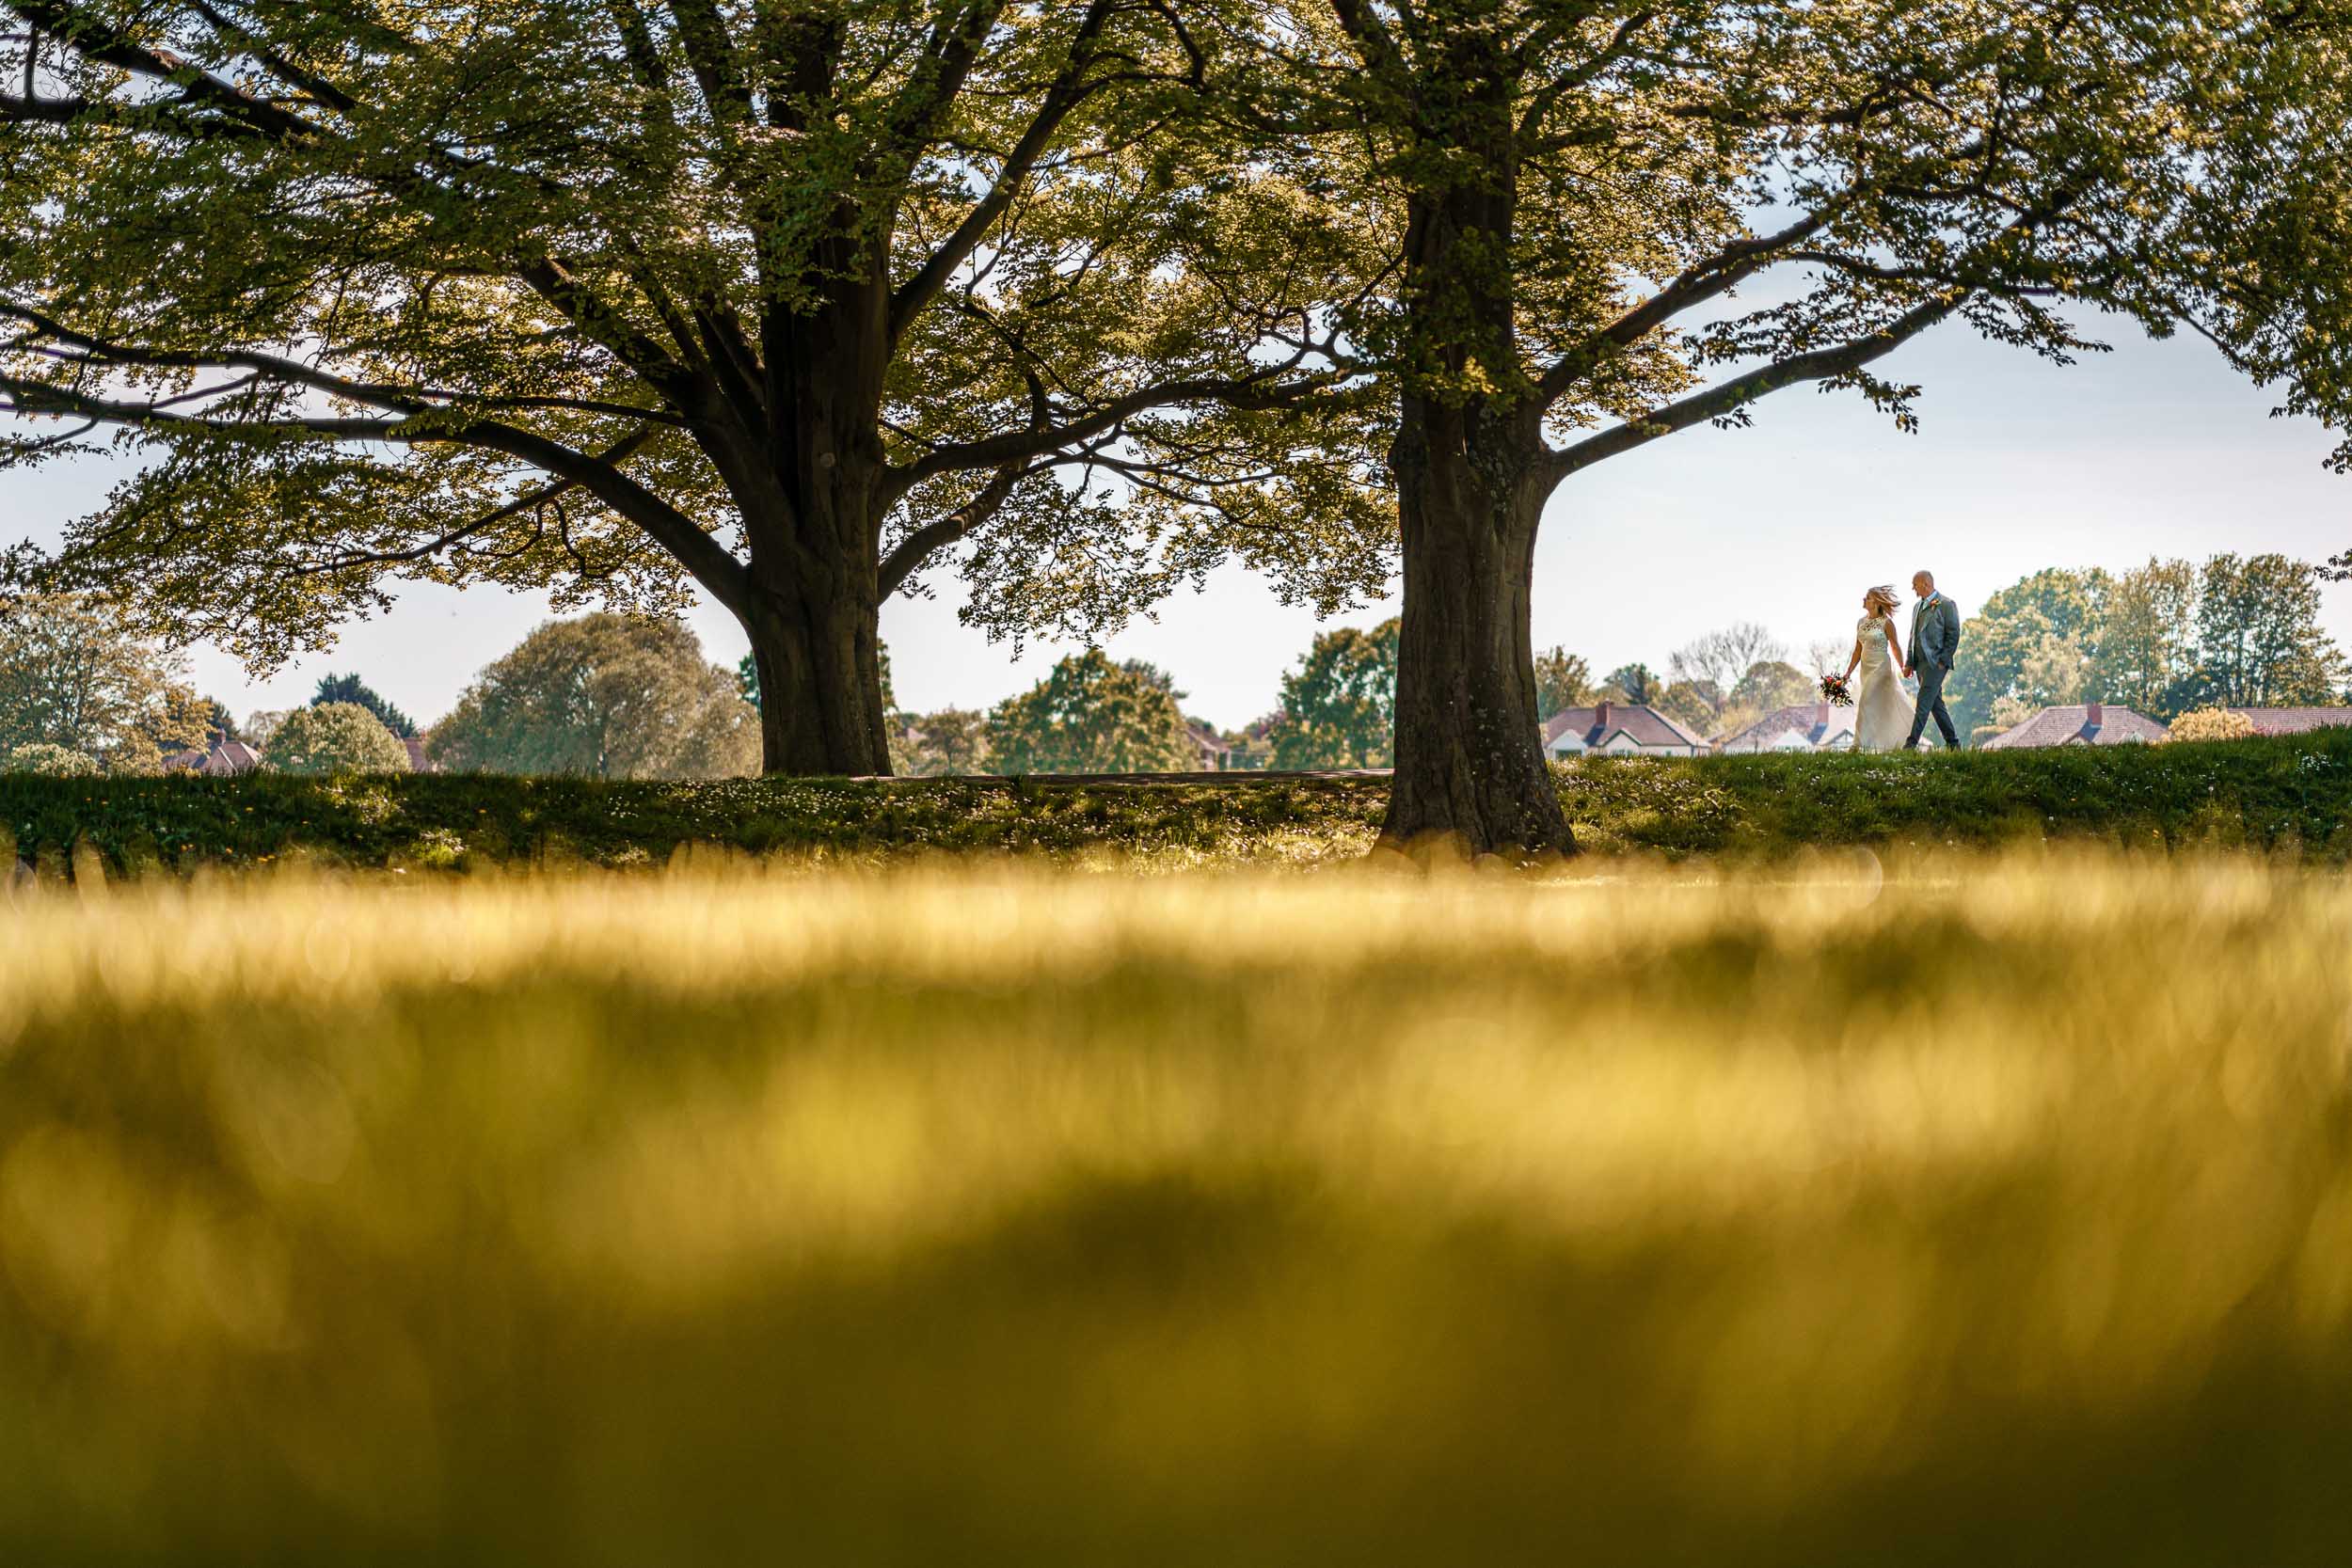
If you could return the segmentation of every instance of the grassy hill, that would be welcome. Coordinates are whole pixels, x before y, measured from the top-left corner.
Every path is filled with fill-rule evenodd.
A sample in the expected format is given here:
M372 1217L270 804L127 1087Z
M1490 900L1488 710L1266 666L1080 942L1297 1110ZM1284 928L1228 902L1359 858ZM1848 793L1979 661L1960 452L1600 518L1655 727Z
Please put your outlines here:
M62 872L79 846L117 873L212 864L257 865L299 856L360 867L462 868L551 860L620 866L665 861L684 846L848 859L889 859L937 851L1040 851L1061 856L1111 856L1162 866L1315 862L1358 857L1373 845L1387 789L1379 777L1211 775L1183 784L1033 780L750 781L673 784L439 775L318 780L284 777L55 780L0 775L0 850ZM1760 858L1850 845L1972 849L2080 838L2137 847L2251 847L2336 864L2352 857L2352 729L2304 736L2198 745L1864 757L1801 755L1664 760L1596 759L1560 768L1562 798L1585 847L1599 852Z

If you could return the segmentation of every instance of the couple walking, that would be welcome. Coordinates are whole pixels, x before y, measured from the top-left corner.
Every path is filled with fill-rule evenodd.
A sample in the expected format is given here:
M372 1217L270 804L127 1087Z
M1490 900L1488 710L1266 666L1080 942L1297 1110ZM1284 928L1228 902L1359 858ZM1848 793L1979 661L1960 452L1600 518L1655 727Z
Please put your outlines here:
M1846 675L1849 683L1858 666L1864 678L1857 693L1854 751L1916 750L1931 715L1949 750L1960 742L1943 697L1943 686L1952 668L1962 632L1958 607L1937 591L1932 575L1922 570L1911 580L1917 598L1912 618L1909 642L1912 657L1907 663L1894 626L1899 598L1891 586L1873 587L1865 594L1865 610ZM1915 676L1919 687L1915 703L1904 692L1900 677Z

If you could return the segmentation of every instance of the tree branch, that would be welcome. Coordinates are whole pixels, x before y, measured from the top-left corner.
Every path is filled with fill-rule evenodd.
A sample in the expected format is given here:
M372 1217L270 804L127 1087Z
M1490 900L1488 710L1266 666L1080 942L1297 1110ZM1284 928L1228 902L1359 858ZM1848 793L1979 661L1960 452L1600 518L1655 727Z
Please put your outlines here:
M1696 424L1731 416L1754 401L1791 385L1835 379L1873 362L1959 309L1968 296L1964 289L1916 307L1877 331L1846 342L1771 363L1551 453L1549 467L1553 483L1578 471Z
M1021 480L1036 469L1018 464L1009 464L996 469L981 491L961 508L909 533L882 562L878 574L877 601L889 599L931 555L956 542L982 524L999 509Z
M896 343L917 314L935 298L958 267L977 249L990 228L1011 203L1065 119L1091 91L1082 84L1112 7L1111 0L1092 0L1074 35L1068 62L996 175L987 194L905 283L892 293L888 331ZM977 38L969 40L961 57L944 65L941 71L942 106L957 90L977 47Z
M203 0L187 0L189 7L229 42L246 53L325 106L340 114L350 115L359 107L358 103L327 79L302 67Z
M550 257L522 263L516 275L531 289L590 339L612 353L628 368L678 405L691 406L693 401L691 373L683 364L582 284L561 262Z
M224 79L171 51L146 45L68 0L5 0L8 8L39 30L57 37L93 61L173 83L183 102L207 103L257 131L281 140L324 135L323 128Z
M668 411L598 400L550 395L495 395L353 381L299 360L252 350L222 350L212 354L150 349L101 338L74 329L34 309L0 299L0 315L33 325L36 333L13 345L21 348L46 337L83 352L85 364L180 370L241 369L252 371L354 402L412 414L425 413L435 405L486 408L567 410L683 427L687 421Z
M400 564L426 559L495 525L557 500L564 494L580 486L575 480L560 479L522 493L512 501L408 550L355 552L296 569L297 576L319 576L361 566ZM594 455L596 461L611 464L621 462L644 445L649 434L641 430Z
M1774 234L1730 244L1716 255L1684 272L1663 289L1555 361L1538 380L1539 396L1546 404L1555 401L1593 369L1609 350L1630 346L1658 326L1737 286L1740 282L1782 259L1777 253L1817 233L1831 222L1846 198L1840 198Z
M1361 0L1330 0L1332 10L1367 69L1394 82L1409 74L1391 36L1376 13Z
M1344 379L1343 372L1317 373L1298 382L1278 382L1275 378L1297 368L1294 360L1248 377L1208 377L1158 384L1101 404L1087 415L1058 425L1032 423L1030 428L960 445L933 449L911 464L892 468L884 495L891 503L918 483L944 473L1025 462L1068 445L1098 436L1136 415L1158 407L1196 402L1216 402L1241 408L1266 409L1295 404Z
M499 451L579 485L631 522L667 551L715 597L741 615L748 610L749 576L737 558L691 518L614 465L546 436L493 420L451 424L436 419L282 419L244 421L177 413L158 404L126 404L0 373L0 392L10 400L5 411L78 417L125 426L236 440L263 440L307 437L341 442L418 445L446 443Z
M669 7L691 68L714 121L723 126L740 123L749 117L750 98L723 16L714 0L672 0Z

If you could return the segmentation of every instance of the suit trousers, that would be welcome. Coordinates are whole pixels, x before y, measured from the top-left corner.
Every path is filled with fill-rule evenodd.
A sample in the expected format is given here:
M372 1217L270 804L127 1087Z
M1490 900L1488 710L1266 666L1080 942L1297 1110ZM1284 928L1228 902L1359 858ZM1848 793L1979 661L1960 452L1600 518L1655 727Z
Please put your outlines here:
M1958 749L1960 742L1954 724L1944 699L1943 687L1949 672L1947 668L1931 661L1916 668L1919 688L1915 706L1914 725L1906 748L1915 750L1919 744L1931 713L1948 749Z

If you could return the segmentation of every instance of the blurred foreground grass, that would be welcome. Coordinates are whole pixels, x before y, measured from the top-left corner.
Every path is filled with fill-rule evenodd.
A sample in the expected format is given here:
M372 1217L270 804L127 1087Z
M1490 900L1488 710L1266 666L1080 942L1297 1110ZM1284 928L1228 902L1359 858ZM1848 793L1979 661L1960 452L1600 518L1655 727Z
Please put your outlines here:
M1021 866L799 875L733 869L397 884L282 877L20 895L0 910L0 1560L24 1562L977 1563L2342 1563L2352 1547L2352 886L2256 863L2048 855L1883 873L1864 851L1770 879L1088 878Z

